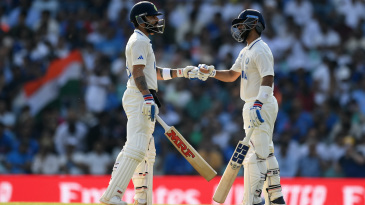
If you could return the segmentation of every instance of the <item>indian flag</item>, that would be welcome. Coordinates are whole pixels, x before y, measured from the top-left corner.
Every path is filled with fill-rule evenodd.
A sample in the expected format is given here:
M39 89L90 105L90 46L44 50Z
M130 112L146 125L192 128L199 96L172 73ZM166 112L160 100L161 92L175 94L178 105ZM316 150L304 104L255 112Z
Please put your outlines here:
M30 106L31 112L34 116L40 111L48 104L58 97L61 88L65 85L71 80L76 80L81 78L82 74L82 65L83 61L81 51L72 51L67 57L60 59L55 60L51 62L49 66L45 75L35 80L28 82L24 85L20 95L18 99L19 104L26 104Z

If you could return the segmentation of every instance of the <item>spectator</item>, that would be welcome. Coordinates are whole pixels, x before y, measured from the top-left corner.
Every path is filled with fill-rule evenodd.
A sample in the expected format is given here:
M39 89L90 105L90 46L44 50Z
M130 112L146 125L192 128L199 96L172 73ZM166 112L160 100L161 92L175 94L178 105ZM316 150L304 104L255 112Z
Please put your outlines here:
M343 170L346 177L365 177L365 156L355 148L356 139L351 136L347 136L343 139L346 149L345 155L339 159L339 162Z
M216 120L212 120L209 124L214 130L213 132L212 139L211 139L213 144L216 145L222 150L226 149L231 138L231 135L227 132L222 129L222 126L220 122Z
M352 94L353 99L355 100L360 107L360 110L363 115L365 115L365 83L365 77L363 77L359 83L359 88L355 90L354 91Z
M17 39L27 39L32 38L33 34L33 31L27 26L25 21L26 21L27 12L28 11L24 10L19 14L16 25L10 28L9 34Z
M61 173L66 174L75 175L79 175L88 173L88 168L86 164L86 159L84 154L78 151L75 150L77 150L76 146L78 142L74 139L72 139L66 142L68 143L65 146L65 154L60 156L61 168Z
M286 15L294 17L295 22L299 25L304 25L312 18L313 8L312 4L307 0L295 0L291 1L287 1L287 3L285 3L284 11Z
M221 175L224 173L224 169L226 168L226 163L224 163L224 160L222 155L220 154L221 152L218 146L216 145L206 145L204 146L198 150L199 154L203 157L212 168L217 171L217 173Z
M53 149L53 145L49 142L47 143L43 143L40 148L39 152L35 156L31 166L32 172L34 174L59 174L61 169L61 164L59 156L54 153Z
M90 128L85 139L86 144L87 146L87 150L94 150L95 144L95 142L99 142L103 143L103 147L107 150L111 151L114 146L115 146L116 142L112 135L112 128L110 122L111 120L109 114L105 112L102 112L98 114L98 121L94 126L90 127Z
M27 153L33 157L39 150L39 143L38 139L33 135L35 134L33 131L33 122L30 120L22 124L18 125L19 127L16 131L15 133L17 137L18 140L17 141L16 148L20 146L25 143L27 144Z
M4 124L0 122L0 156L4 156L11 151L16 149L17 145L17 141L16 136L13 135L13 133L6 129L5 128Z
M46 30L46 34L50 36L50 38L57 39L57 37L59 34L59 27L58 23L55 19L51 18L51 14L50 11L46 10L43 10L41 13L41 17L39 21L34 24L34 29L32 30L39 31L43 26Z
M12 127L14 126L16 121L16 117L12 111L11 113L7 106L5 101L1 99L0 100L0 120L3 125L7 127Z
M85 166L88 167L88 174L97 175L102 175L109 174L110 170L109 169L114 161L110 158L110 154L106 152L102 141L95 141L94 144L93 149L85 155Z
M56 0L34 0L32 4L32 8L40 12L44 11L45 10L51 11L53 17L55 14L58 10L59 8L58 1Z
M322 162L320 158L317 153L316 148L316 142L310 142L308 148L308 153L300 158L299 175L299 176L306 177L320 177L321 175L321 170Z
M87 128L83 123L78 120L78 117L74 110L69 110L67 114L67 121L64 122L58 126L54 136L54 142L57 153L62 156L66 154L67 153L66 146L71 143L76 147L72 148L76 151L83 151L85 150L85 146L84 142L87 130Z
M18 147L7 154L5 159L6 163L6 167L9 171L9 173L14 174L30 174L31 172L31 163L33 159L33 155L29 154L28 149L29 151L29 144L26 142L21 142L19 146Z
M176 152L170 152L165 158L163 164L164 162L163 171L164 173L168 173L172 175L178 175L193 174L194 172L193 168L189 163L180 153Z
M106 69L109 64L108 60L104 57L100 57L95 63L96 63L96 67L94 69L94 73L89 76L88 79L88 84L85 95L85 100L88 110L89 110L95 113L99 113L105 109L106 101L109 87L111 83L111 81L108 75L108 69Z
M202 89L197 84L192 91L192 98L186 105L185 109L189 117L193 118L191 119L197 120L202 116L205 111L209 110L211 106L211 102L209 97L203 93L202 94Z
M275 155L277 159L280 166L280 173L282 177L296 177L299 171L300 161L299 162L300 157L298 154L299 145L298 144L295 140L289 139L291 138L291 134L290 132L286 132L284 133L283 133L280 139L280 145L275 146Z
M36 22L38 18L39 20L40 14L40 12L39 11L32 8L31 7L31 3L33 2L26 0L19 0L19 2L16 6L16 7L11 10L9 14L8 19L9 24L11 27L15 25L17 21L18 17L23 11L27 11L26 13L26 17L25 21L27 26L31 27L35 21Z

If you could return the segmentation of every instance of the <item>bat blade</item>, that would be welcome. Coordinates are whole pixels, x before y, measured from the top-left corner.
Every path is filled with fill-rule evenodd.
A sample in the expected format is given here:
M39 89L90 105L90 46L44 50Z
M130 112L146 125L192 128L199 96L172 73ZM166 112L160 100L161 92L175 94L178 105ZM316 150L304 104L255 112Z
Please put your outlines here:
M194 168L196 171L208 181L209 181L214 178L217 174L215 170L204 160L201 156L185 139L178 131L175 127L171 126L168 130L165 131L165 135L169 140L182 155Z
M250 146L249 145L249 141L251 134L252 136L253 129L250 129L250 130L245 139L239 142L224 172L215 192L213 198L214 201L218 203L224 203L233 184L242 165L244 159L247 153Z

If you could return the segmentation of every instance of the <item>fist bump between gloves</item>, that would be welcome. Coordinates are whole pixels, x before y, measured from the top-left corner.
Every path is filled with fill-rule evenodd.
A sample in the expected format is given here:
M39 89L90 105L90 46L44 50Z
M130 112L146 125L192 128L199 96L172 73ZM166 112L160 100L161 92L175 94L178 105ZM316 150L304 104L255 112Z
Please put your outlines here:
M184 73L184 77L191 79L191 80L196 79L203 80L201 81L206 81L209 77L213 77L216 75L216 71L213 65L209 66L205 64L199 64L199 66L198 67L192 66L187 66L187 67L183 69ZM201 70L206 70L205 72ZM187 73L187 77L186 76Z
M199 80L205 81L210 77L215 77L216 73L215 67L212 65L209 66L205 64L199 64L198 66L199 70L198 77ZM205 69L205 73L204 71Z
M186 67L182 69L183 75L185 78L190 78L190 74L194 68L197 68L194 66L186 66Z

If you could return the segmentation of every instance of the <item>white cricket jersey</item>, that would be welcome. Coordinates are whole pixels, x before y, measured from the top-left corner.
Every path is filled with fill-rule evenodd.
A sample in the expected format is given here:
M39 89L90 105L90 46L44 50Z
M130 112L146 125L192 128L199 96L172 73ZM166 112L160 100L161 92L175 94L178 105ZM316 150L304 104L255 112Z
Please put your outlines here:
M133 69L133 65L145 65L144 71L143 70L148 87L148 89L158 90L157 82L156 67L155 56L152 47L151 41L144 33L137 29L135 29L133 34L130 37L127 43L126 48L126 66L128 77L129 79L127 83L127 87L137 88L134 79L132 75Z
M266 43L260 38L259 38L254 41L241 50L234 64L230 69L237 72L241 72L241 86L240 93L241 99L245 101L245 102L255 100L258 94L261 85L261 81L262 77L269 75L274 75L274 65L273 56L270 49Z

